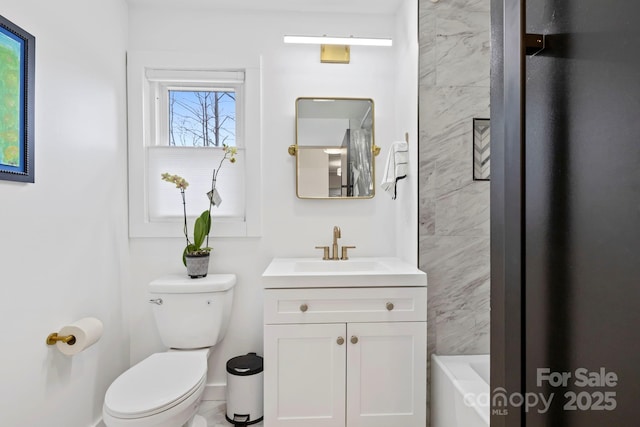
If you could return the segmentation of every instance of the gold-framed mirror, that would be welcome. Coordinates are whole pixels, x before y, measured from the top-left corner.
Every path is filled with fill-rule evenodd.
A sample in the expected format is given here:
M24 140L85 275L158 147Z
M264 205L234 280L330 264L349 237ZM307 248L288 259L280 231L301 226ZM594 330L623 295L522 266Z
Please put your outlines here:
M376 155L374 101L368 98L333 98L301 97L296 100L296 144L290 147L289 153L296 156L296 197L306 199L337 199L372 198L375 194L375 166L374 155Z

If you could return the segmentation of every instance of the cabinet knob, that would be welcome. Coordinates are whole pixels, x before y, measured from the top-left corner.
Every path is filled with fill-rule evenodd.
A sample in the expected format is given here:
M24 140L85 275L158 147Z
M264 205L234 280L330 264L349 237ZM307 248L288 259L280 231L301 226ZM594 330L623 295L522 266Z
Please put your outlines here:
M358 342L358 338L356 336L352 336L350 340L352 344L357 344Z
M306 312L308 309L308 305L304 303L302 304L301 304L299 308L301 312Z
M394 304L391 302L387 302L386 305L386 307L388 311L392 311L394 308Z
M343 345L345 341L343 337L339 336L341 337L338 337L336 342L337 342L338 345Z

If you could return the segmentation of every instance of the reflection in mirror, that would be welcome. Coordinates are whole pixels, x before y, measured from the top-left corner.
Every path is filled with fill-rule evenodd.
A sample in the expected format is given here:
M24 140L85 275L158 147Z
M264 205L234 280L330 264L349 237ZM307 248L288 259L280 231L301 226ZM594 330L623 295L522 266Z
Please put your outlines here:
M299 98L296 102L297 156L297 197L302 198L370 198L374 196L374 164L372 155L374 143L374 105L372 99L310 98Z

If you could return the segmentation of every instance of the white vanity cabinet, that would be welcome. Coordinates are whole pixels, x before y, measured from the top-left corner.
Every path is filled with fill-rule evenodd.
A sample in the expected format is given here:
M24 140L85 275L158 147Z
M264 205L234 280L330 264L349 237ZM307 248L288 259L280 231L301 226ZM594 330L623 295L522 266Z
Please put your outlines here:
M264 427L424 427L426 415L426 319L427 287L346 287L342 288L307 288L265 289L264 325Z

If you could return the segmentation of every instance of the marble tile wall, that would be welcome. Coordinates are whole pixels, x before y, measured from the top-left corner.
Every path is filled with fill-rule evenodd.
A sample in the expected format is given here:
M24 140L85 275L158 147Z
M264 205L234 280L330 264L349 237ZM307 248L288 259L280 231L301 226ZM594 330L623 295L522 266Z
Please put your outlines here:
M489 183L485 181L473 181L472 134L473 117L489 118L490 20L490 0L419 0L420 81L419 106L420 115L419 119L419 266L428 273L429 287L428 314L428 354L476 354L489 352Z

